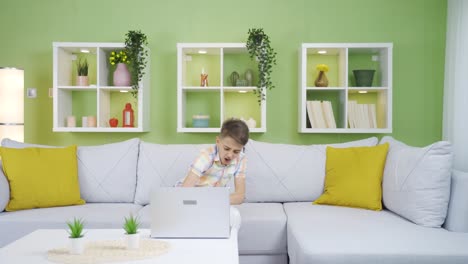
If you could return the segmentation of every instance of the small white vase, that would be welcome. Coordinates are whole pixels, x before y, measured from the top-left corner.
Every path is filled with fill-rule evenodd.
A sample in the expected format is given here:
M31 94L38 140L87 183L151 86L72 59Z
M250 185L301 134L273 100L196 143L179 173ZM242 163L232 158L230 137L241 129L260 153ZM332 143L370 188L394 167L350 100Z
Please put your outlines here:
M84 246L85 242L84 237L79 237L81 238L69 238L70 242L70 253L73 254L82 254L84 251Z
M126 234L127 245L127 249L134 250L139 248L140 240L140 234L138 233L134 234Z
M77 76L76 81L76 85L79 86L88 86L89 84L89 80L88 76Z
M130 73L125 63L118 63L113 75L113 82L114 86L130 86L130 82L131 78Z
M255 128L256 126L256 120L251 117L246 121L247 126L250 128Z

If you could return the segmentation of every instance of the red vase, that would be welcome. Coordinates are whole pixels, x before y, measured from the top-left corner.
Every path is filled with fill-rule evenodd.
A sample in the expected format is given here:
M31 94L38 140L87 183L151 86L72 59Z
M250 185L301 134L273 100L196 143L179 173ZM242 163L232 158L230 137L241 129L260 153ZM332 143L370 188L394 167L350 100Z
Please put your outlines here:
M122 63L118 63L113 75L113 82L114 86L130 86L130 82L131 78L130 73L128 69L126 64Z

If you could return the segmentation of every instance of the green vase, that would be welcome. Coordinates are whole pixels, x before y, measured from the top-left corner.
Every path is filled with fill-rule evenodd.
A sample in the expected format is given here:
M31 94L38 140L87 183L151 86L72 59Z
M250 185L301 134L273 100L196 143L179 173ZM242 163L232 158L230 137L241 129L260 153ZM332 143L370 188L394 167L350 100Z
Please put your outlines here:
M371 87L372 85L375 70L353 70L354 76L355 76L356 86L359 87Z

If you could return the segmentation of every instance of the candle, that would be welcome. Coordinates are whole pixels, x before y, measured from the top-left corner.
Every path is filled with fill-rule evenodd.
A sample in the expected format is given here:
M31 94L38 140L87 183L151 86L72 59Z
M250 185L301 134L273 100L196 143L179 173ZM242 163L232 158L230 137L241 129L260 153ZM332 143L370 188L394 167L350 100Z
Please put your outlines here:
M67 127L76 127L76 120L75 116L67 116Z
M88 116L87 121L87 126L90 127L96 127L97 122L96 121L96 116Z

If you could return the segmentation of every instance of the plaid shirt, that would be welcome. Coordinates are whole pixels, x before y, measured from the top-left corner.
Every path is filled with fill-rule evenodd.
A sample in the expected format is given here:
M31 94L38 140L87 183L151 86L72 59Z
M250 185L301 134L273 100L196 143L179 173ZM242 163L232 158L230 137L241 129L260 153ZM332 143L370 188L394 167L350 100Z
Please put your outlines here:
M242 151L237 158L232 160L229 165L223 165L220 160L217 146L215 145L201 151L200 154L190 166L189 170L200 177L198 182L196 183L196 187L215 186L216 182L220 182L220 186L226 186L233 176L235 178L240 177L245 178L246 162L245 154ZM185 178L177 182L176 186L181 186Z

